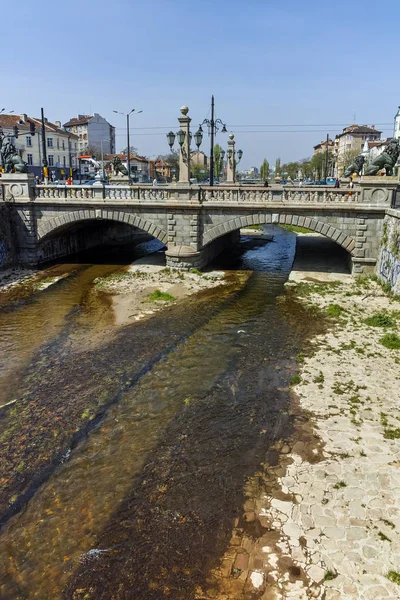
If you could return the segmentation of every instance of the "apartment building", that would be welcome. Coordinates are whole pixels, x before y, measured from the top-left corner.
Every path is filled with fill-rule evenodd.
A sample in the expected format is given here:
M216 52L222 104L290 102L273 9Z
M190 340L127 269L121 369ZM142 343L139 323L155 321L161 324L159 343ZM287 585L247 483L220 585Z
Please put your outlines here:
M16 115L2 113L0 117L0 126L5 134L9 136L21 157L28 165L30 172L41 177L43 164L43 148L42 125L41 119L37 117L29 117L25 114ZM64 179L71 167L74 171L78 166L77 156L78 150L78 138L73 133L62 130L60 120L53 123L45 119L45 142L49 174L52 179ZM31 122L34 126L35 134L31 135ZM15 127L18 127L18 137L15 137Z

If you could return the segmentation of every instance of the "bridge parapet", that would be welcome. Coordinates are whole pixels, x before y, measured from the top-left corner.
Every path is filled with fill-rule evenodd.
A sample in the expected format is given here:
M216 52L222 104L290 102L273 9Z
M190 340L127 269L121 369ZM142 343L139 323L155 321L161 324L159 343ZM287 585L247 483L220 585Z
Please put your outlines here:
M333 188L329 186L290 187L280 186L262 187L233 185L229 186L220 185L212 187L167 185L162 187L140 186L136 185L128 186L117 185L113 186L80 185L70 186L41 185L34 188L34 199L45 200L100 201L114 201L167 203L171 202L205 204L212 203L263 204L276 203L306 205L359 204L374 206L384 206L390 208L393 204L395 186L386 184L382 181L378 181L371 185L363 182L351 189L345 188Z

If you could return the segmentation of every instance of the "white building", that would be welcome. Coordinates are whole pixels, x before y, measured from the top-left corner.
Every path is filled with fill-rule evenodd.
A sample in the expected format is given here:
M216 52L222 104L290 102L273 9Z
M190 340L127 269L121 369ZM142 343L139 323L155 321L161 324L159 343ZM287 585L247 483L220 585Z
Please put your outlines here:
M102 145L104 154L111 154L115 152L115 127L110 124L105 118L101 117L97 112L92 115L82 115L78 114L76 118L71 118L64 126L65 130L78 136L78 150L79 154L87 154L88 151L101 151Z
M5 134L9 135L21 157L28 165L31 172L41 177L43 164L43 143L41 118L29 117L25 114L17 115L2 113L0 117L0 126ZM74 170L78 167L77 155L78 149L78 137L62 129L60 120L52 123L45 119L45 144L50 177L54 179L62 179L68 176L70 167ZM14 127L18 127L18 137L15 137ZM31 123L35 129L35 135L31 134Z
M400 139L400 105L397 112L397 113L395 117L394 126L394 132L393 137L396 139Z

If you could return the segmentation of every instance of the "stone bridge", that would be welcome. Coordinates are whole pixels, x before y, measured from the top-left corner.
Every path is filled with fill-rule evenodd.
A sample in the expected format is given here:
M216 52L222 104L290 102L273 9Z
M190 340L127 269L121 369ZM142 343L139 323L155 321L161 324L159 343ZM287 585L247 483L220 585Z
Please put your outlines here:
M4 174L2 178L2 194L0 202L9 206L20 261L32 266L75 250L64 241L79 229L82 241L94 245L101 243L103 234L118 231L125 236L130 232L139 230L157 238L167 246L167 265L178 268L203 267L222 250L237 240L239 229L251 225L275 223L301 226L324 235L343 247L348 252L354 273L375 271L386 211L396 205L397 181L390 177L367 178L352 189L310 186L302 188L275 186L269 188L239 185L207 187L184 185L171 185L163 187L137 186L52 186L35 186L30 175Z

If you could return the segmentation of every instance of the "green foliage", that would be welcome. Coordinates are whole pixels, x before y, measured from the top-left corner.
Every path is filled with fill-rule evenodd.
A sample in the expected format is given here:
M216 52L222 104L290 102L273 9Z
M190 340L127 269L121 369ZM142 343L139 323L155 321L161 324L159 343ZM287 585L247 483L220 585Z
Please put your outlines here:
M223 161L221 155L222 147L218 144L217 143L214 147L214 176L218 179L220 178L221 174L223 171Z
M397 334L393 333L388 333L379 340L382 345L389 349L396 350L400 350L400 338Z
M279 226L288 231L296 233L308 233L311 231L303 227L291 225L280 224Z
M388 572L386 576L390 581L398 585L400 585L400 573L396 571L392 570Z
M170 302L175 300L175 297L170 294L166 292L163 292L158 289L156 289L156 290L147 295L146 301L148 302L159 301Z
M267 159L264 159L262 164L260 168L260 173L261 179L263 179L264 180L269 178L270 167L269 163Z
M378 532L378 536L382 541L386 541L391 542L391 539L384 534L384 533L380 531Z
M189 273L191 273L199 276L203 276L203 273L199 270L197 268L193 268L191 269L190 269Z
M257 231L263 231L263 227L260 225L250 225L245 228L247 229L251 229Z
M360 154L359 150L353 149L349 149L351 150L346 150L343 154L340 162L338 166L339 166L339 173L340 177L344 175L344 173L348 166L349 166L353 163L355 158Z
M209 176L209 170L206 166L191 162L191 170L192 176L198 180L200 182L206 180Z
M329 570L325 573L324 580L325 581L329 581L335 579L338 575L336 572Z
M320 180L324 178L325 173L325 169L326 153L324 152L319 152L314 154L310 162L310 167L313 173L313 175L316 180ZM331 173L332 169L332 165L334 161L333 154L328 151L328 165L327 174Z
M388 241L388 227L387 223L384 223L383 226L383 233L381 243L382 246L387 247Z
M318 376L314 377L313 382L316 383L320 384L324 382L324 376L322 372L323 371L320 371Z
M327 309L327 314L331 317L336 318L340 317L345 310L344 308L337 304L330 304Z
M374 315L365 319L364 323L369 326L380 327L393 327L395 324L395 322L391 315L386 312L380 312L372 314Z
M282 165L281 170L282 168L282 173L286 173L288 178L292 179L292 180L297 178L298 172L300 168L300 163L296 162L289 162L291 163L286 163Z
M347 486L347 485L343 480L338 482L332 487L335 489L339 489L343 488Z
M279 158L276 159L275 168L275 175L276 175L280 174L281 170L281 159Z
M301 381L301 379L300 375L296 374L294 375L292 375L290 381L290 385L296 385L300 383Z

